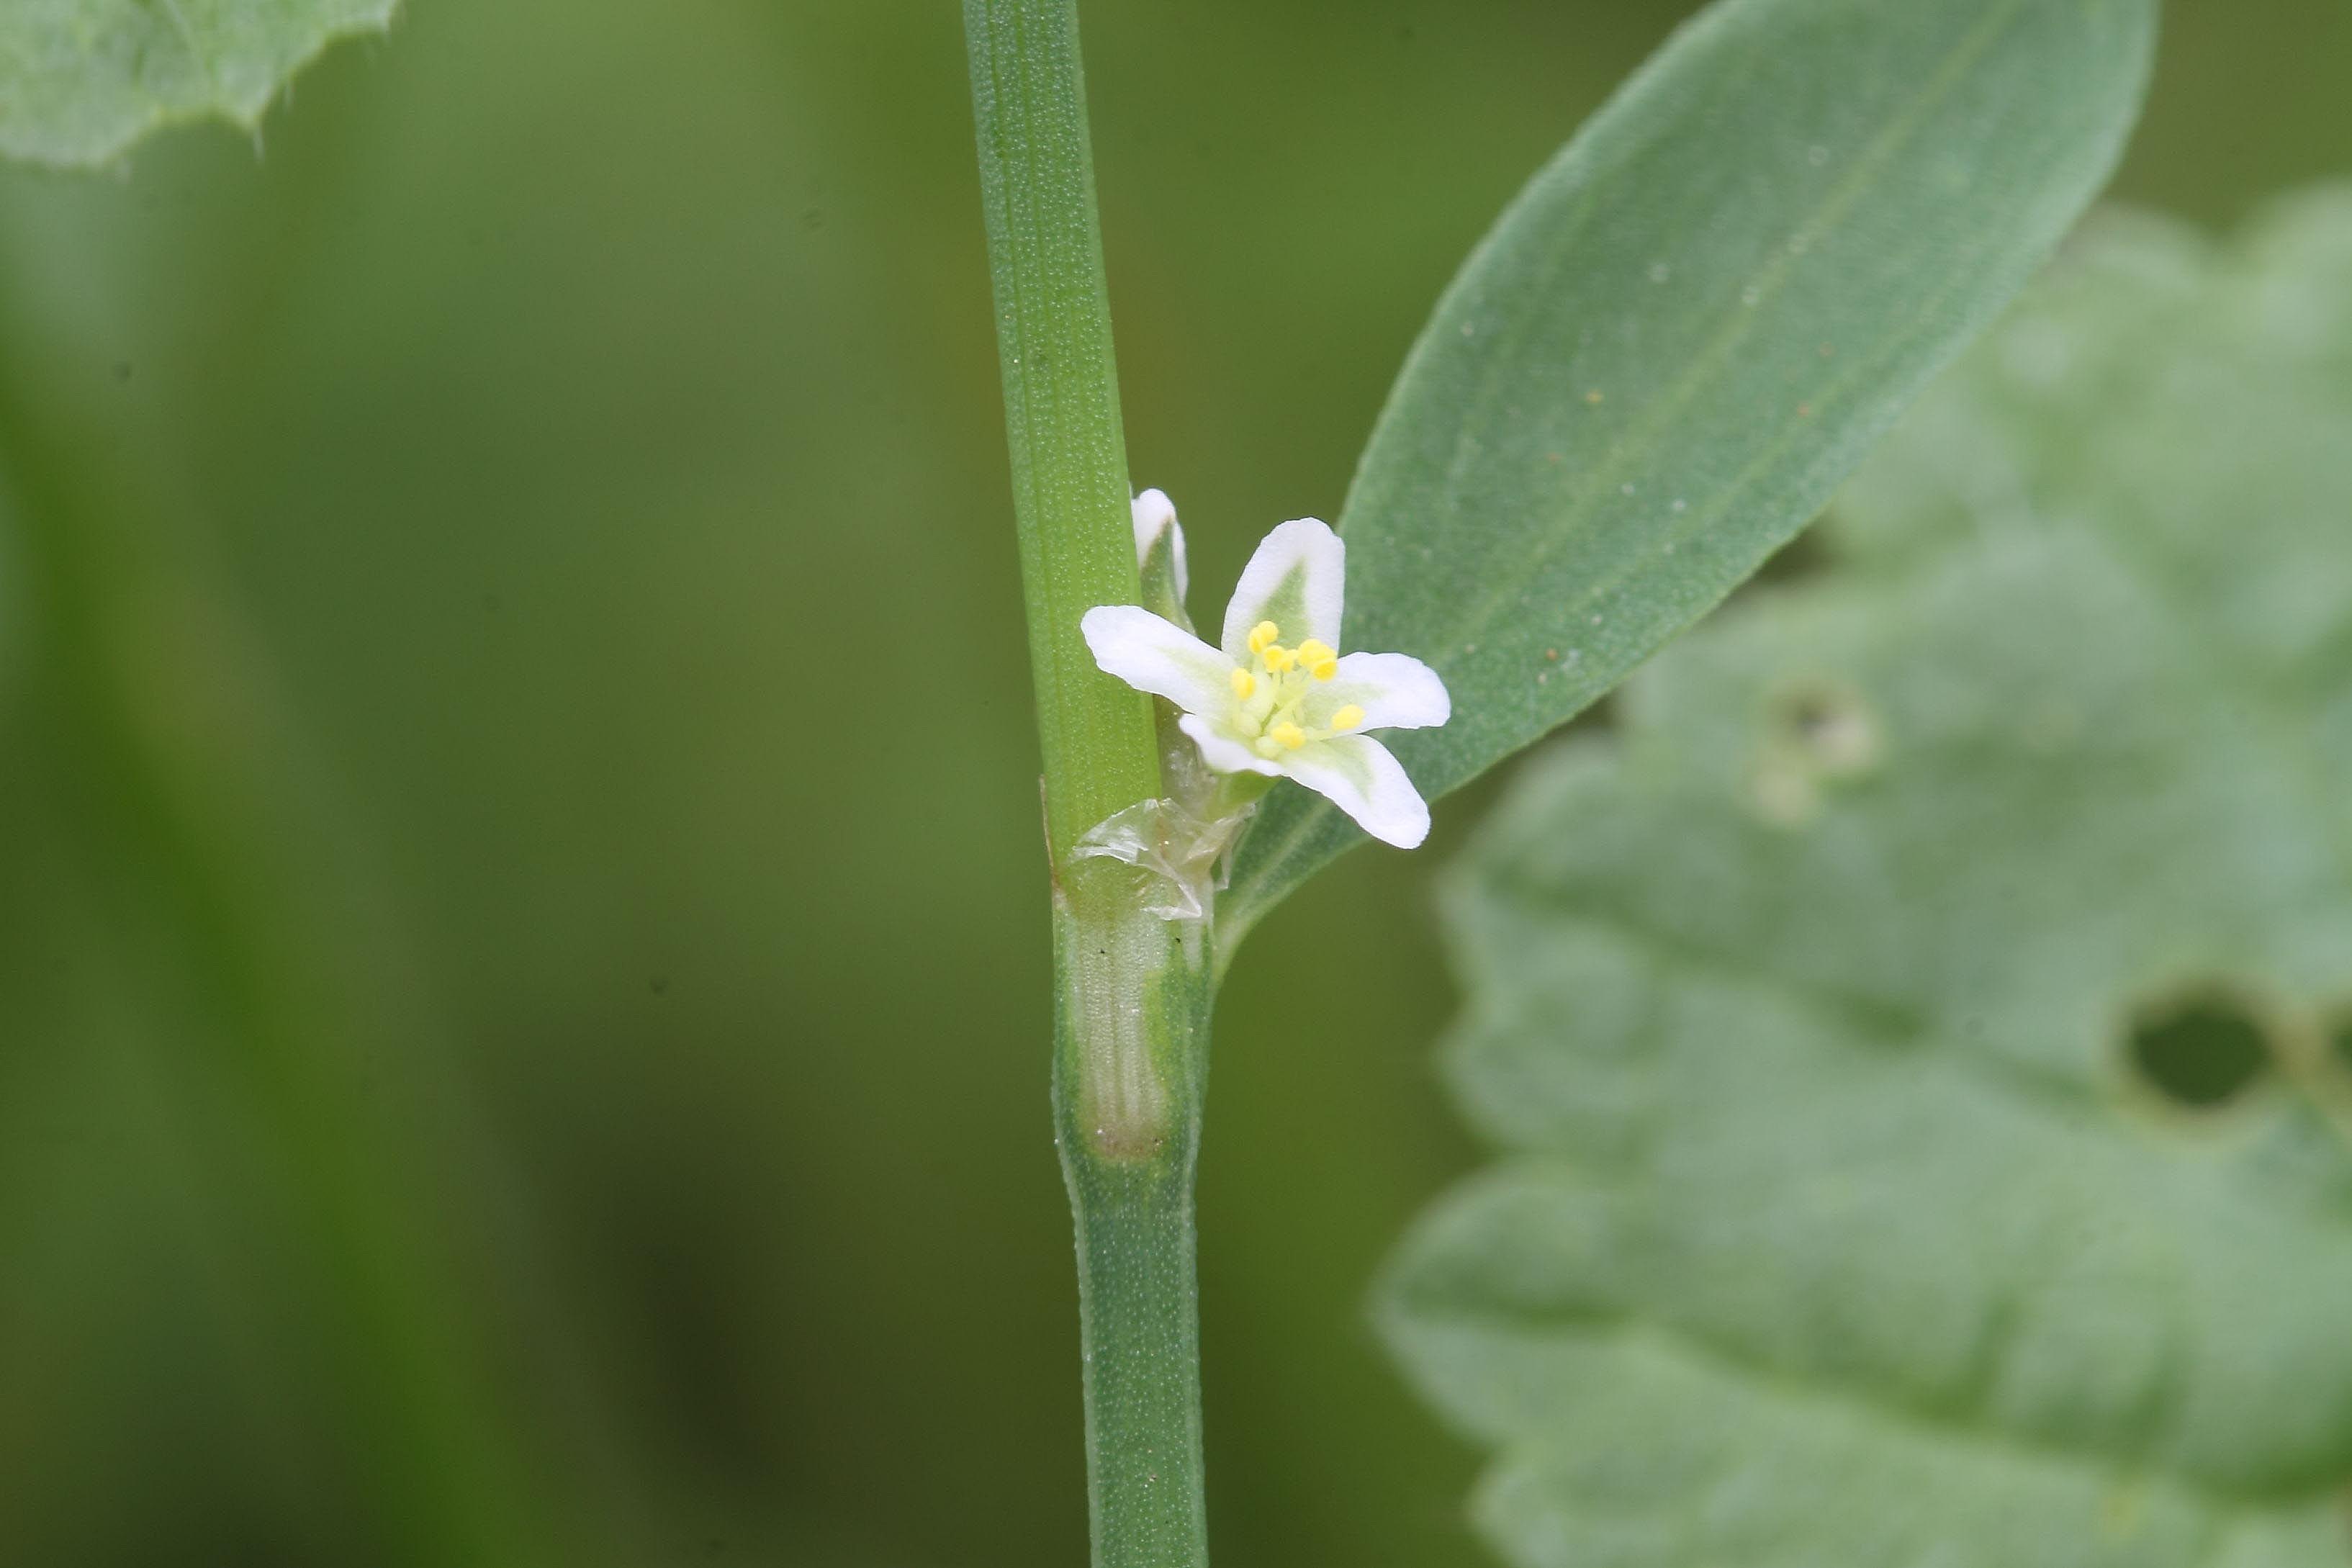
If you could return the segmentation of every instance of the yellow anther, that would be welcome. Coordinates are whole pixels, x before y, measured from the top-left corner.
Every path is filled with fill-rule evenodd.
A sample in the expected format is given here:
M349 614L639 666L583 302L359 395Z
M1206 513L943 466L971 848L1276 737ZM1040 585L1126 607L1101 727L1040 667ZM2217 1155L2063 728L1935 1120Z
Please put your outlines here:
M1306 732L1296 723L1286 721L1274 726L1267 733L1283 747L1295 750L1303 746L1307 740Z
M1268 671L1276 674L1286 672L1297 665L1297 655L1291 650L1275 643L1262 649L1261 656Z
M1253 673L1245 669L1235 668L1231 671L1230 679L1233 691L1237 698L1246 700L1254 696L1257 684L1256 679Z
M1336 650L1319 639L1310 638L1301 644L1296 651L1298 664L1309 671L1317 680L1329 680L1337 675L1338 658Z
M1319 681L1329 681L1335 678L1339 669L1339 664L1337 658L1328 658L1314 663L1309 667L1314 679Z
M1364 710L1360 705L1347 704L1331 715L1328 726L1335 731L1351 731L1361 724L1365 716Z
M1263 620L1253 628L1247 639L1248 650L1254 654L1263 653L1276 643L1280 634L1278 625L1269 620Z

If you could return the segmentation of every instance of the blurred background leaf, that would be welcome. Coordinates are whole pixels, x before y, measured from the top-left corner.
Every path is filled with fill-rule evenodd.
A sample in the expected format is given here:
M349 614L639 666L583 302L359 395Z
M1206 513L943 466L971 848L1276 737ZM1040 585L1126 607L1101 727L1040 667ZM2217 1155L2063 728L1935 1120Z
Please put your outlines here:
M1838 502L1816 577L1757 595L1666 653L1628 688L1615 740L1560 746L1521 777L1450 888L1451 930L1469 1002L1448 1057L1465 1106L1509 1154L1422 1225L1386 1283L1383 1321L1423 1387L1458 1424L1504 1450L1480 1493L1480 1522L1517 1565L1762 1563L2338 1565L2352 1558L2340 1493L2352 1466L2352 185L2284 205L2224 252L2170 225L2111 218L1928 397Z
M388 26L396 0L13 0L0 18L0 155L59 165L95 164L117 157L141 135L165 123L215 115L253 129L285 80L336 37Z
M164 714L244 707L233 776L289 826L256 904L332 1007L322 1082L379 1086L376 1144L435 1228L452 1320L482 1349L506 1455L625 1560L899 1568L1083 1560L1085 1535L1070 1239L1045 1116L1048 987L1034 754L961 41L953 8L901 0L424 1L392 39L331 51L264 135L197 128L146 144L124 178L0 177L0 375L49 473L111 553L102 602L149 592L201 607L107 687ZM187 952L205 930L99 792L114 775L60 738L92 733L14 524L0 559L0 1563L372 1564L394 1552L372 1528L405 1483L367 1462L320 1262ZM1229 581L1268 521L1337 508L1381 401L1439 290L1508 197L1688 6L1511 0L1324 5L1087 5L1088 67L1135 475L1181 505L1201 582ZM1303 993L1256 953L1236 963L1221 1026L1202 1205L1213 1528L1223 1563L1475 1564L1460 1503L1479 1459L1415 1407L1362 1324L1363 1287L1406 1218L1473 1159L1423 1060L1454 1002L1434 952L1424 880L1486 794L1441 804L1432 856L1357 855L1267 919L1257 942L1344 953L1348 983ZM2352 163L2336 76L2352 20L2336 0L2177 0L2125 192L2218 223L2277 186Z
M1394 736L1394 750L1427 795L1455 788L1591 705L1657 647L1715 605L1806 523L1927 380L2009 301L2108 178L2138 109L2156 38L2155 0L2071 5L1736 0L1678 33L1528 185L1451 285L1386 405L1347 500L1350 647L1402 650L1432 661L1449 684L1455 714L1444 727ZM1292 790L1273 795L1240 850L1220 921L1236 937L1270 904L1362 835L1328 801Z

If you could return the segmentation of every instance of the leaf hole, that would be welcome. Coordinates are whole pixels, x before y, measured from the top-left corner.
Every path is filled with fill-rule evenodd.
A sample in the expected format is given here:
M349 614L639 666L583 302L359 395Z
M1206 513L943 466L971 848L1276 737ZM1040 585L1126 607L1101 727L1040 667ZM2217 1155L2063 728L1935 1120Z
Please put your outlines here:
M1861 692L1847 683L1822 677L1784 683L1764 696L1761 711L1762 736L1746 783L1749 806L1767 823L1790 831L1807 826L1822 814L1828 787L1871 773L1881 760L1883 750L1878 717Z
M2127 1040L2129 1060L2140 1080L2168 1103L2189 1112L2210 1115L2239 1100L2268 1072L2275 1057L2270 1030L2256 1011L2226 990L2213 988L2180 994L2141 1010L2133 1018Z
M1877 762L1881 748L1877 719L1860 692L1843 684L1822 681L1791 687L1776 695L1772 706L1772 729L1775 746L1786 749L1822 778L1849 777L1867 771Z

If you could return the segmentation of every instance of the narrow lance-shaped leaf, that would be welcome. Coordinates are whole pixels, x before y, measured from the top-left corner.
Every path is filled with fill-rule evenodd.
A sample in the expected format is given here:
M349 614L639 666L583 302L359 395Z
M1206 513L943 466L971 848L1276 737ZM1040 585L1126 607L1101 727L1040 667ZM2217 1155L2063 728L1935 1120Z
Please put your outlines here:
M397 0L5 0L0 6L0 155L59 166L100 164L120 156L137 138L167 122L217 116L250 127L285 81L330 42L343 35L387 26Z
M1455 697L1451 724L1399 740L1395 749L1426 795L1452 789L1579 712L1726 595L1808 521L1921 386L2013 295L2106 178L2140 101L2155 35L2155 0L1724 0L1678 34L1538 174L1464 267L1410 357L1370 443L1346 507L1351 646L1404 649L1433 664ZM1273 796L1244 847L1222 918L1234 933L1359 836L1342 816L1301 791Z
M2352 189L2298 205L2226 253L2155 224L2105 230L1927 398L1836 505L1824 573L1758 596L1679 645L1634 681L1614 737L1568 742L1527 772L1449 888L1449 921L1469 998L1448 1062L1465 1105L1506 1155L1420 1226L1381 1291L1382 1327L1425 1394L1499 1455L1475 1507L1484 1533L1519 1568L2345 1568L2352 1553Z

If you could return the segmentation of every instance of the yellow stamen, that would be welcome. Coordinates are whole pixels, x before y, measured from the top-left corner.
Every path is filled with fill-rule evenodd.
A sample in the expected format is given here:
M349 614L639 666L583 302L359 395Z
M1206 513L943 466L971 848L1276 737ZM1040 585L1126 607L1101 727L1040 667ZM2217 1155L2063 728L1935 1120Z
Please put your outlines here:
M1254 654L1263 653L1278 641L1279 626L1270 620L1264 620L1257 624L1250 633L1247 641L1248 650Z
M1255 677L1248 670L1236 668L1231 671L1230 679L1233 691L1237 698L1246 700L1255 694L1257 683Z
M1277 644L1268 646L1262 650L1261 656L1268 671L1272 673L1284 673L1295 667L1297 658L1293 651Z
M1336 649L1318 639L1309 638L1299 645L1297 655L1299 665L1308 670L1316 679L1327 681L1336 677L1338 667Z
M1286 721L1274 726L1268 732L1273 739L1285 748L1296 750L1303 746L1307 739L1305 732L1297 723Z
M1309 667L1314 679L1318 681L1329 681L1336 677L1339 668L1338 661L1335 658L1316 662Z
M1365 716L1364 710L1360 705L1349 704L1337 710L1331 717L1329 726L1334 731L1351 731L1361 724Z

